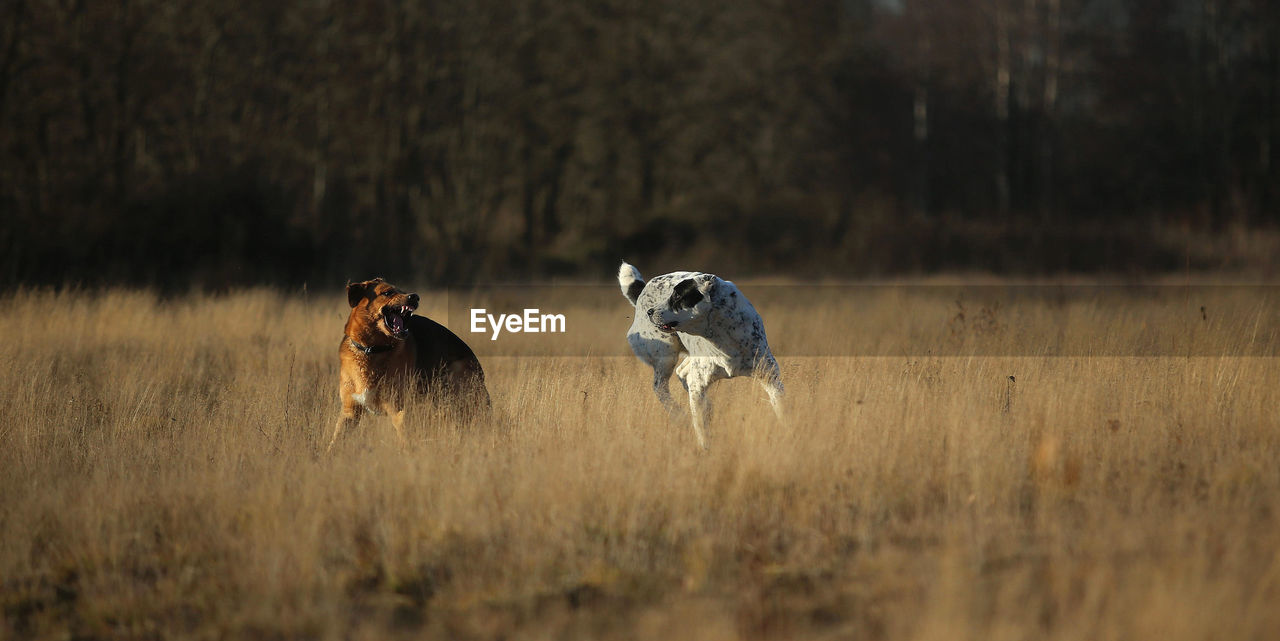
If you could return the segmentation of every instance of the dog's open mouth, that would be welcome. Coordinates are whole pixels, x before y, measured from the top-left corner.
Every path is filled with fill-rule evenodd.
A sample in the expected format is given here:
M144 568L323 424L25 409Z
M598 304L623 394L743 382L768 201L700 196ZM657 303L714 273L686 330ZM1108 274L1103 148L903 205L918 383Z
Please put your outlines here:
M660 330L668 333L672 333L676 332L677 321L672 323L660 324L657 325Z
M404 337L407 333L407 326L408 320L415 310L415 308L408 305L400 305L396 306L390 305L382 308L383 319L385 324L392 335L398 338Z

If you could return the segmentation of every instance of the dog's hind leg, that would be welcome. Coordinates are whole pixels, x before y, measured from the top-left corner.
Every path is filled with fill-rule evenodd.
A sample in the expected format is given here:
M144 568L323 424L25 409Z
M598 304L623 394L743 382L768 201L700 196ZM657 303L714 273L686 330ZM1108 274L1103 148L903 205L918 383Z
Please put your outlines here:
M462 415L469 419L475 418L490 411L492 407L492 401L485 384L484 373L477 361L459 360L451 363L447 366L450 376L449 380L450 390Z
M779 366L775 360L770 359L757 370L755 377L768 395L770 403L779 422L785 423L785 416L783 406L784 387L781 381Z
M398 442L401 447L406 447L408 443L405 436L404 427L405 415L406 411L403 407L388 413L396 433Z
M785 423L785 415L783 405L784 388L779 378L773 378L771 379L758 379L761 385L768 395L770 403L779 422Z

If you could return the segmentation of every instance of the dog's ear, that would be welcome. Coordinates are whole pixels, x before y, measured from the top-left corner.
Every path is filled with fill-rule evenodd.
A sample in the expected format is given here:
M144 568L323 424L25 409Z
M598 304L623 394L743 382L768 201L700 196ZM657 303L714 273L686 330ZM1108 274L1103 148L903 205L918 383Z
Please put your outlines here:
M356 283L349 282L347 286L347 294L350 307L354 308L360 301L371 293L378 284L383 282L383 278L379 277L365 281Z
M365 282L348 283L346 288L349 306L353 308L358 305L361 300L365 297L371 281L363 281Z
M348 283L346 288L349 306L353 308L365 297L365 289L366 285L363 281L359 283Z
M693 307L703 300L705 294L702 290L702 286L693 278L689 278L678 283L674 288L669 301L669 307L674 310L686 309Z

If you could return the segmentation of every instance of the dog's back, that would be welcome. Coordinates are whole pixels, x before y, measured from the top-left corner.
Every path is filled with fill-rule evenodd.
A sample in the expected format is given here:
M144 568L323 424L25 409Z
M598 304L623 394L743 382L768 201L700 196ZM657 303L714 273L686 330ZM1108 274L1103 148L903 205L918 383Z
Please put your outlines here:
M462 339L442 325L424 316L415 315L410 317L408 327L414 342L415 352L415 374L420 391L437 390L459 398L478 408L488 408L491 402L486 388L484 372L474 353Z

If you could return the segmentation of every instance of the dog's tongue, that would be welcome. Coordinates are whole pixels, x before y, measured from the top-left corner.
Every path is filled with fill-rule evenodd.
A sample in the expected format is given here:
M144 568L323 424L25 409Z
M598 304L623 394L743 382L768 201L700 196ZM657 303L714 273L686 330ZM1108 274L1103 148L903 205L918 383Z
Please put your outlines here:
M388 311L385 315L388 326L394 332L398 333L404 330L404 318L399 313Z

